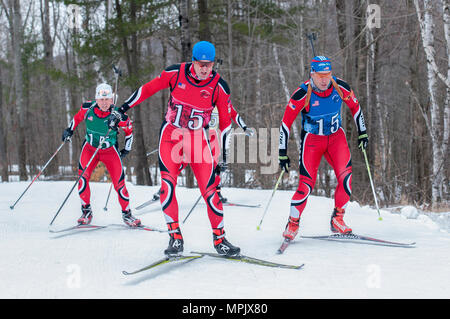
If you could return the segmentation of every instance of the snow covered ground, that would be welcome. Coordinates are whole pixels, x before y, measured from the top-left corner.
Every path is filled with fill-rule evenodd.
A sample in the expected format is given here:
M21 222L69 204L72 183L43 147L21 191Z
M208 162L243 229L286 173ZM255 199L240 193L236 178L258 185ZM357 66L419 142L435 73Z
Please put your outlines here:
M254 257L287 264L306 264L302 270L278 269L206 257L184 264L170 264L133 276L124 276L121 270L135 270L161 258L168 243L168 234L115 227L92 231L80 230L75 232L54 234L48 232L49 224L74 182L36 182L12 211L10 207L27 186L28 182L0 183L0 298L117 298L250 299L269 298L273 299L328 298L450 298L450 235L445 227L423 214L381 212L384 220L378 221L377 211L353 202L349 203L345 220L356 233L393 241L416 242L416 248L398 248L297 238L282 256L275 253L282 241L281 235L287 220L292 191L277 191L260 230L255 230L272 191L224 188L222 194L234 203L262 204L260 208L225 207L225 228L230 242L241 247L242 253ZM185 253L195 250L214 252L211 231L206 212L206 205L201 203L182 227L185 243ZM301 234L306 235L329 234L329 220L334 202L329 198L311 196L301 220ZM119 205L114 190L111 196L107 211L103 210L109 187L107 183L91 183L94 224L122 223ZM80 202L75 190L53 224L58 228L73 226L80 215ZM134 210L144 224L165 229L164 219L157 203L138 211ZM199 195L199 190L178 187L177 193L182 221ZM133 208L150 198L159 188L138 186L127 183Z

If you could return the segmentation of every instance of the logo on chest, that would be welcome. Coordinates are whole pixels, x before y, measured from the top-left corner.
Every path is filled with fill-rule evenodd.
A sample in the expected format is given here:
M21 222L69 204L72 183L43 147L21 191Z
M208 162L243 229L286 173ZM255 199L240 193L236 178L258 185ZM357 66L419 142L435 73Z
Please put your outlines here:
M211 95L211 93L209 91L205 90L201 90L200 92L200 96L206 99L207 97L208 99Z
M86 118L88 119L86 120L93 121L93 116L90 116Z
M332 97L333 102L335 103L339 103L340 97L338 94L334 94Z
M314 101L314 102L311 106L315 107L313 106L319 106L319 104L320 104L318 100Z

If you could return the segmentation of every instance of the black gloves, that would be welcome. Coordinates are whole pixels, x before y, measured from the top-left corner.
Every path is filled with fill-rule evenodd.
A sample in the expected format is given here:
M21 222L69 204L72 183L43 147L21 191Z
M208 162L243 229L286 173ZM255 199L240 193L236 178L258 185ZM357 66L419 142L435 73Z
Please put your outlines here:
M118 110L113 110L111 113L111 114L108 119L108 127L113 130L117 130L119 122L125 119L125 114L121 111L120 107Z
M363 132L365 133L360 134L358 138L358 148L362 151L366 149L367 149L368 143L368 137L367 133Z
M247 126L243 127L243 128L245 135L250 137L254 135L254 131L250 128L249 128Z
M122 149L120 152L120 158L123 159L128 155L129 151L125 149Z
M218 163L215 168L214 171L216 175L220 175L220 173L225 171L229 168L228 167L227 163L221 162L223 163Z
M73 134L73 132L70 128L66 128L63 132L62 136L62 140L63 142L70 141L71 138Z
M286 172L288 172L288 168L290 167L290 160L288 156L286 155L279 155L279 162L280 168Z

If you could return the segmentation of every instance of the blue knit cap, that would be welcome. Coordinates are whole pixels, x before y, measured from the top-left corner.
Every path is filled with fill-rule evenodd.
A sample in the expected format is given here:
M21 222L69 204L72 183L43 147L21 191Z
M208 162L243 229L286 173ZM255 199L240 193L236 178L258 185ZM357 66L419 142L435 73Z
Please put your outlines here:
M215 48L213 44L207 41L200 41L195 44L193 48L192 55L192 61L196 61L194 60L201 61L199 60L206 61L214 61L215 57Z
M331 64L330 59L324 56L317 56L313 58L311 62L311 73L316 72L331 72L332 68L331 69Z

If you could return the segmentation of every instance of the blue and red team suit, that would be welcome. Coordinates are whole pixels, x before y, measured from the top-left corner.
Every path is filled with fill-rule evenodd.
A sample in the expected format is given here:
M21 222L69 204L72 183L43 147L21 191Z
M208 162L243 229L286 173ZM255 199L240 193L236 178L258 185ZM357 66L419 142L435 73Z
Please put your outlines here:
M282 236L292 240L298 232L299 221L308 199L314 187L319 166L322 156L324 156L333 169L337 179L337 185L334 196L335 206L331 221L331 228L332 232L348 233L352 231L343 221L343 216L351 195L352 168L351 157L344 130L341 126L341 105L343 100L349 108L356 124L360 136L367 136L362 111L359 103L349 85L340 79L333 76L328 89L321 91L316 88L312 79L301 84L293 93L286 107L280 129L280 136L279 153L280 157L286 157L290 129L294 121L300 112L302 117L301 145L299 152L299 185L291 200L289 221Z
M218 143L213 143L223 149L221 161L226 163L226 150L228 146L231 128L230 111L232 107L229 87L217 72L213 71L206 80L200 80L195 74L193 64L189 62L173 65L167 68L157 77L142 86L131 95L119 109L123 113L139 104L159 91L166 88L170 88L170 97L168 103L168 109L160 130L159 143L159 163L161 175L160 201L165 219L169 230L170 238L169 247L165 251L166 255L177 254L183 251L183 238L180 228L178 203L175 191L179 174L189 164L196 178L199 189L207 205L207 212L213 232L213 244L218 251L223 245L229 254L238 254L240 249L230 244L225 238L222 203L216 191L218 181L215 171L218 159L219 150L213 150L209 142L207 129L211 118L212 111L217 108L219 123Z

